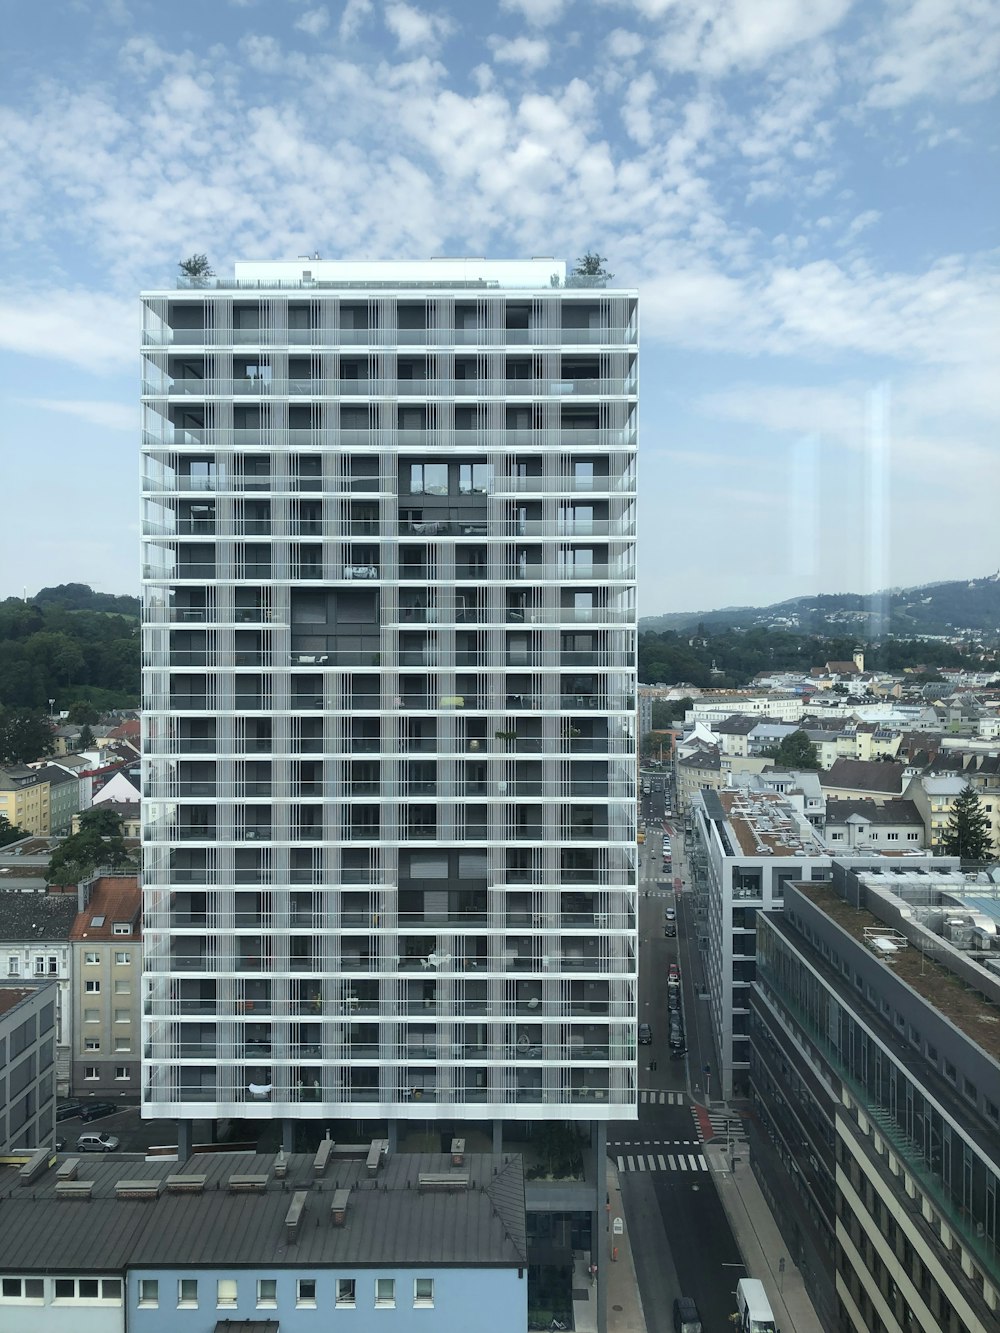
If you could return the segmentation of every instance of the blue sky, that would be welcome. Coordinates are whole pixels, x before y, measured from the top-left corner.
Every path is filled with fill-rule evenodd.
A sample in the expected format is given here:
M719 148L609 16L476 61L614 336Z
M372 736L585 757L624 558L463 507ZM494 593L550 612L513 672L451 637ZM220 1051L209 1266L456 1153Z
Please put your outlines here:
M650 614L986 574L997 568L1000 281L998 259L997 85L1000 80L1000 8L991 0L336 0L45 0L5 5L5 82L0 97L0 350L4 399L0 517L0 597L75 579L115 593L137 588L138 290L172 281L179 258L203 250L223 274L236 258L287 258L316 249L326 258L576 255L598 248L620 281L642 291L641 613Z

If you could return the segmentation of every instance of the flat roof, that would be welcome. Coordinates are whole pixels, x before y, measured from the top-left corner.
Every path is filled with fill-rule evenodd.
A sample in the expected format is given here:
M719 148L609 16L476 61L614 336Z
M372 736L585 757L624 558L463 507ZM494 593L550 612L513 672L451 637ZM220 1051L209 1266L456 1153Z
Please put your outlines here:
M742 855L754 857L764 856L797 858L830 855L806 821L802 820L787 800L778 793L739 789L718 791L717 798Z
M911 942L910 947L896 951L892 956L891 971L949 1020L995 1060L1000 1060L1000 1008L980 992L976 991L953 972ZM794 887L828 917L855 938L862 946L866 946L865 930L885 933L886 924L866 908L859 908L847 902L832 888L821 882L796 882ZM892 889L891 880L880 886Z

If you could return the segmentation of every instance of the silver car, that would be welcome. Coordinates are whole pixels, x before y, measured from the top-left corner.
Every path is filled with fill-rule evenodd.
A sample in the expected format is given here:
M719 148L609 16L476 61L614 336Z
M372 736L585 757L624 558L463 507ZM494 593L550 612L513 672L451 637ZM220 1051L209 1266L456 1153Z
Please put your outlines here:
M76 1146L78 1151L85 1152L113 1152L118 1150L120 1146L120 1139L116 1136L103 1132L93 1131L82 1134L78 1137Z

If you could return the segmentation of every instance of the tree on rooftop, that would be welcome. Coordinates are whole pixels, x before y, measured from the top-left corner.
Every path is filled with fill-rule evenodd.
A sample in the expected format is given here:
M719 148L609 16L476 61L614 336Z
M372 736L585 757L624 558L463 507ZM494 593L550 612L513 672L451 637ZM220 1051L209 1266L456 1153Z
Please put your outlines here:
M48 719L25 710L18 709L0 712L0 764L20 764L44 757L53 751L52 729Z
M572 272L573 276L592 277L601 278L609 281L615 276L606 269L607 257L601 256L596 251L592 252L588 251L577 260Z
M193 278L206 278L214 276L214 272L209 263L207 255L203 253L195 253L183 261L179 261L179 268L182 276Z
M967 784L954 802L947 826L942 836L941 845L942 854L959 857L964 861L982 862L992 859L993 853L990 819L982 807L978 796L971 784Z
M63 840L52 855L46 874L47 883L60 885L77 884L94 873L100 866L122 871L135 865L123 838L121 816L114 811L98 805L80 814L80 831Z
M795 769L818 769L820 766L815 745L810 741L806 732L800 729L783 738L780 743L764 751L764 755L784 767Z

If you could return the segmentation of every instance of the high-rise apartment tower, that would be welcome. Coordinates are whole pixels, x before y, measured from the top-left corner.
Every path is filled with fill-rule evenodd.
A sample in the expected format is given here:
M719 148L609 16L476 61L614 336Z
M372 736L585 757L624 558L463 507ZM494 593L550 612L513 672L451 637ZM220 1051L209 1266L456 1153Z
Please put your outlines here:
M143 295L144 868L146 1000L143 1108L146 1116L300 1118L600 1121L631 1114L635 1101L636 942L635 685L636 293L571 275L555 260L346 263L237 263L235 280L204 279Z

